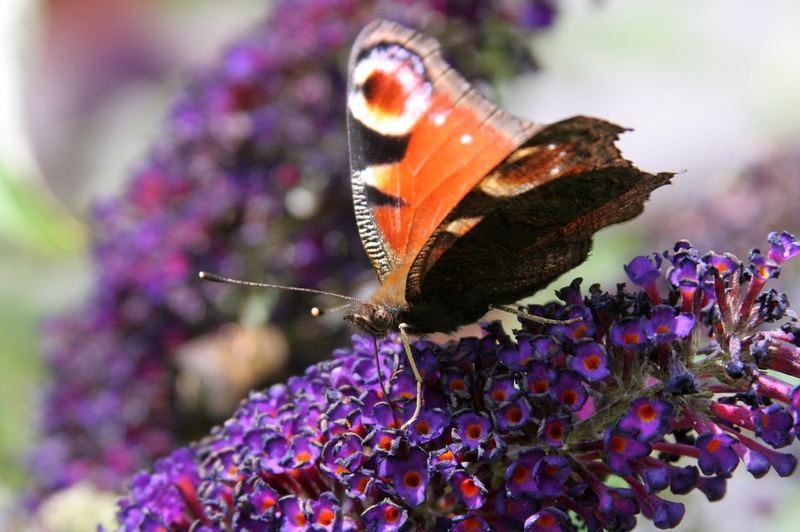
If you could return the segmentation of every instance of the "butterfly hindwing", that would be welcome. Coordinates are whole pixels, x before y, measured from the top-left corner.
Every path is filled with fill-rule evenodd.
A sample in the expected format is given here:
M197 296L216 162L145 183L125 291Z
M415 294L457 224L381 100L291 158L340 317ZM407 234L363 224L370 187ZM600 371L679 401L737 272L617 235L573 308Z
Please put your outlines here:
M668 182L672 174L650 174L639 170L621 156L614 143L622 128L598 119L575 117L546 127L533 136L478 183L439 226L414 261L409 274L405 297L423 331L447 331L481 317L491 304L511 303L534 293L556 279L559 275L583 262L590 251L592 235L603 227L629 219L640 213L651 191Z
M377 21L363 29L351 54L348 94L348 123L354 203L358 228L369 257L382 281L392 273L404 277L412 262L436 229L469 191L537 129L533 124L505 113L481 95L445 62L435 40L402 26L386 21Z

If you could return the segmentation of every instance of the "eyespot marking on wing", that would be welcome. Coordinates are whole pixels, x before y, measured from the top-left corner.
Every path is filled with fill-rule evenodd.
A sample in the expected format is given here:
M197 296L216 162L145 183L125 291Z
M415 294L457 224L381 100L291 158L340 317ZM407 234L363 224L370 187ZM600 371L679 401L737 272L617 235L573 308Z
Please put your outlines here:
M420 57L398 44L378 44L365 51L356 63L352 76L348 99L348 106L353 117L365 126L383 135L400 136L409 135L416 123L429 110L433 88L431 82L427 77L425 67Z

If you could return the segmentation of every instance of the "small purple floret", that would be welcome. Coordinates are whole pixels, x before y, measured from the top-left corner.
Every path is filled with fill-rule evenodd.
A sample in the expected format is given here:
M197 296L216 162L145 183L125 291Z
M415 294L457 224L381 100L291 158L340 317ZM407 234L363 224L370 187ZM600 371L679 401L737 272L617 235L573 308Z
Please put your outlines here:
M610 372L608 365L607 356L602 345L593 341L577 343L574 348L574 355L570 362L570 368L580 373L589 382L599 381L609 376Z
M608 428L604 441L604 445L607 452L607 464L613 471L623 476L631 474L631 461L641 458L650 454L651 450L650 445L638 441L634 438Z
M408 520L408 511L387 499L368 508L362 515L370 532L395 532L400 531Z
M641 442L645 443L660 439L672 429L672 415L674 408L672 404L664 401L641 398L633 402L627 414L621 418L617 426L618 430L634 436Z
M653 254L653 260L646 256L637 256L631 262L624 266L624 270L631 282L640 287L646 289L655 283L655 281L661 277L661 271L662 257L657 254Z
M491 435L491 423L488 417L470 412L466 412L458 416L455 421L455 430L462 444L469 449L475 449Z
M380 476L391 479L391 485L399 497L410 506L419 506L425 499L425 493L429 479L428 456L422 449L414 447L410 450L408 456L402 457L388 456L381 461L378 472Z
M694 316L688 313L684 312L676 314L673 307L666 305L659 305L652 308L650 319L645 320L644 327L647 337L655 342L670 342L676 339L688 336L694 328L695 322Z
M771 246L767 257L779 265L796 256L800 255L800 241L792 234L786 231L779 233L774 231L768 235L768 240Z
M730 436L726 434L720 433L715 434L708 432L700 435L697 439L696 446L700 451L700 455L698 459L698 466L705 475L727 475L733 471L737 466L739 462L739 458L733 447L735 440Z
M617 346L636 351L641 349L648 345L647 335L642 325L642 319L631 318L612 324L610 331L610 337L613 344Z

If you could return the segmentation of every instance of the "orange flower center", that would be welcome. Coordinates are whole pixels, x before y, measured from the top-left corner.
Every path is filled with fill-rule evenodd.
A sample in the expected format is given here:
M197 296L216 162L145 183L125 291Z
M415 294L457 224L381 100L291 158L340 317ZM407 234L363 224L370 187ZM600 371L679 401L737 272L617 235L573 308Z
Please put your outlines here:
M601 363L601 358L597 355L591 355L587 357L583 361L584 367L588 370L595 370L600 367Z
M521 483L525 481L529 478L530 474L530 469L523 465L517 465L512 476L512 480L517 484Z
M655 408L649 403L645 403L638 408L637 412L638 416L642 421L649 422L654 421L657 417L658 414Z
M617 453L623 453L626 448L626 441L623 437L616 435L611 437L610 446L611 450Z
M467 497L471 498L476 496L479 492L479 488L472 479L468 478L461 482L460 487L463 494Z
M640 337L639 333L635 332L631 332L623 334L623 339L624 343L629 344L634 344L639 343L640 339Z
M479 439L482 434L482 428L480 424L475 423L468 425L467 432L467 436L471 439Z
M539 517L536 521L537 525L543 528L548 528L553 527L556 523L556 519L551 515L547 514Z
M515 405L509 409L506 413L506 417L508 421L515 424L520 422L522 419L522 413L520 407Z
M396 507L390 506L384 510L384 517L385 521L389 523L393 523L397 521L400 517L400 511Z
M579 338L584 336L588 329L588 327L585 323L580 325L576 325L573 329L573 333L572 333L574 338Z
M561 395L561 400L564 404L571 405L576 404L578 399L577 393L573 390L565 390Z
M714 438L708 443L707 448L709 452L714 453L718 450L722 443L719 439L715 438Z
M469 531L478 530L482 530L481 522L474 518L464 520L460 522L461 529Z
M452 452L453 451L447 450L438 457L439 462L440 461L451 461L455 458Z
M270 497L267 497L262 501L261 506L261 512L264 512L268 510L274 506L276 502L274 498Z
M559 423L554 423L549 426L547 431L548 435L551 439L558 440L562 439L564 433L562 425Z
M420 486L422 482L422 478L419 472L415 471L409 471L403 476L403 481L406 486L410 488L416 488Z

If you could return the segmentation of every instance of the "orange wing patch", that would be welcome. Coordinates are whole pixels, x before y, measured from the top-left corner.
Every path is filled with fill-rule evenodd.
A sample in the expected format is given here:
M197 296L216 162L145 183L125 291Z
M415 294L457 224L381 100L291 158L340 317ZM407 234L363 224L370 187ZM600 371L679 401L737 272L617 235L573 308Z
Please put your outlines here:
M406 155L397 165L400 182L400 195L408 206L398 210L401 220L397 232L387 236L388 241L401 257L410 263L437 227L465 195L489 172L517 147L518 141L486 122L492 111L481 113L481 109L463 105L464 101L478 96L476 92L471 92L461 98L462 105L454 105L454 100L445 94L440 95L425 120L421 120L412 134Z

